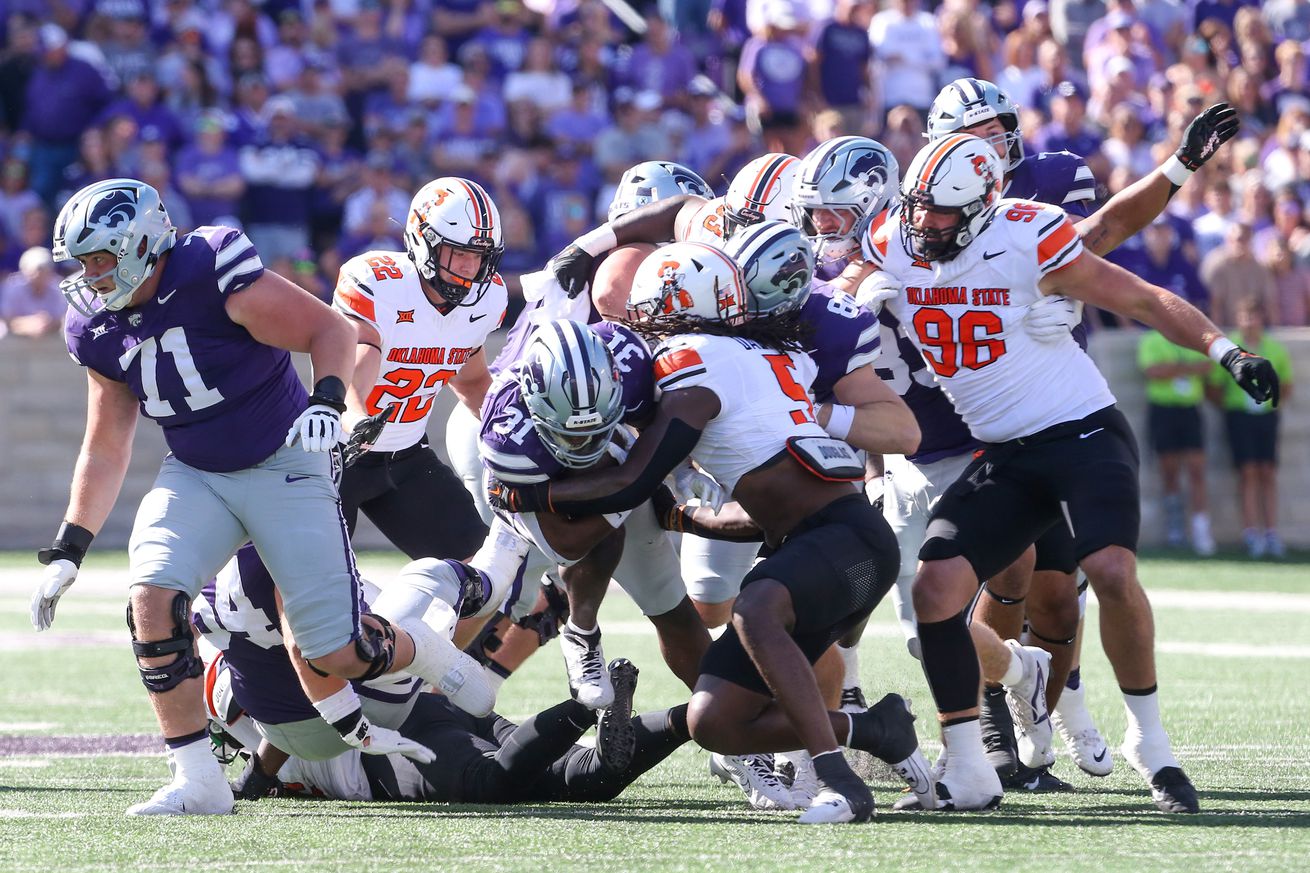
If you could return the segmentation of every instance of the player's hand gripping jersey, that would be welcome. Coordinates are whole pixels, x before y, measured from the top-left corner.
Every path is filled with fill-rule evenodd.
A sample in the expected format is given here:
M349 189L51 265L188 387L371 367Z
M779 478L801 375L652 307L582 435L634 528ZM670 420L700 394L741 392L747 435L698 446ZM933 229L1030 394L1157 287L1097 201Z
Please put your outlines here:
M378 331L382 341L379 379L366 400L369 415L391 407L388 423L372 447L376 451L394 451L414 445L424 436L435 396L502 323L508 302L506 287L498 274L470 295L481 297L472 305L453 306L444 314L429 301L422 288L417 270L405 253L370 251L351 259L343 266L334 296L334 308L365 322Z
M654 368L657 388L663 392L695 387L709 388L720 399L720 412L704 429L690 457L731 493L740 478L786 450L787 440L793 437L814 437L830 439L815 419L809 391L818 369L809 354L779 352L745 339L690 333L670 338L656 348Z
M910 256L900 221L895 215L865 242L865 258L875 267L893 274L904 286L904 292L885 304L902 325L975 437L986 442L1000 442L1028 435L1058 423L1082 418L1115 402L1103 376L1071 336L1060 342L1039 342L1027 334L1022 323L1026 310L1042 298L1038 285L1042 277L1072 262L1082 254L1082 242L1073 224L1059 207L1008 199L1000 201L993 221L953 260L930 263Z

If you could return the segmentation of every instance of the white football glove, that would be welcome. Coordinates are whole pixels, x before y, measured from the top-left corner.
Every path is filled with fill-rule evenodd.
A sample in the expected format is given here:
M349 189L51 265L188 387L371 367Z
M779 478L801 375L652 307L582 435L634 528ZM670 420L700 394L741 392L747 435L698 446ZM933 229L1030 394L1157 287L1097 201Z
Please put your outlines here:
M632 446L636 442L633 434L624 427L620 426L614 431L606 448L607 453L620 464L624 463Z
M1069 336L1070 332L1082 320L1082 303L1062 296L1054 295L1043 297L1029 307L1024 316L1023 325L1026 332L1032 338L1041 342L1052 343L1057 342Z
M726 501L727 496L722 486L710 476L701 472L688 463L681 466L673 471L675 488L681 498L685 501L693 497L698 498L703 506L710 507L716 516Z
M348 744L358 749L365 754L382 755L398 753L421 764L429 763L435 760L436 754L428 747L404 737L394 730L372 725L361 711L358 726L347 732L342 732L342 738Z
M324 452L329 451L344 441L344 433L340 415L335 409L321 404L310 404L300 415L288 430L285 442L286 447L293 447L298 437L305 452Z
M79 570L78 566L71 561L64 559L55 559L45 566L41 582L33 594L31 601L31 621L37 632L45 630L52 625L56 606L60 597L75 581Z
M854 294L857 304L863 306L873 313L878 314L886 301L899 295L903 290L903 285L896 277L885 271L877 270L865 278L857 288Z

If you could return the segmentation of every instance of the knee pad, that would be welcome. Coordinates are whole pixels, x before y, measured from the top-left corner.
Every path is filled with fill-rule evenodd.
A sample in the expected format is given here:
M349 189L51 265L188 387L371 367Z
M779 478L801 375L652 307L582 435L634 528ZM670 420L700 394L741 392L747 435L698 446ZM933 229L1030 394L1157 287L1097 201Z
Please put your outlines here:
M356 652L359 658L369 664L364 673L356 678L360 681L370 681L391 671L395 653L396 631L390 622L381 616L367 612L365 616L374 619L381 627L375 628L361 621L361 632L355 641Z
M132 637L132 647L138 662L138 668L143 683L150 693L166 693L188 679L199 677L204 673L204 663L195 653L194 632L190 622L190 608L191 600L184 592L175 592L170 608L174 626L171 637L160 641L139 641L136 636L135 623L130 602L126 610L126 622ZM141 666L139 658L158 658L176 654L174 661L164 665L153 667Z
M478 615L487 605L493 591L493 585L487 574L476 568L451 559L446 562L453 568L460 581L460 594L456 606L459 617L463 619Z

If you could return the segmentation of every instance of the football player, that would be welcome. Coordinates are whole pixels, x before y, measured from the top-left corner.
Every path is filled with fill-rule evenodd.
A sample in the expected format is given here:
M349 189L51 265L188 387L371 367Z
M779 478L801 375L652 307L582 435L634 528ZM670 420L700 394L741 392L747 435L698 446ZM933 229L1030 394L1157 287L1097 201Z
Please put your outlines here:
M1023 635L1027 607L1027 637L1053 655L1047 703L1077 766L1092 775L1105 776L1112 770L1112 756L1082 701L1085 697L1076 666L1081 614L1086 605L1086 579L1078 586L1072 540L1065 527L1056 525L1039 538L1032 552L984 584L972 618L993 628L1004 639ZM946 86L937 97L929 116L928 138L933 141L958 132L975 134L992 144L1005 165L1004 195L1059 206L1074 217L1087 217L1094 206L1095 182L1082 158L1067 152L1026 153L1017 108L992 82L965 77ZM925 392L908 377L931 378L906 339L906 344L904 366L887 373L908 385L907 399L937 424L946 448L930 457L915 457L916 470L900 459L889 460L888 493L895 498L884 503L895 529L911 538L920 537L930 498L921 488L930 482L936 494L954 479L976 447L963 424L937 392ZM1202 114L1190 129L1177 158L1134 187L1139 211L1159 212L1176 188L1165 169L1171 167L1177 180L1202 163L1238 129L1235 112L1221 105ZM1000 685L988 684L983 696L982 725L990 759L1011 787L1060 789L1068 786L1045 771L1020 766L1010 714ZM1055 300L1031 310L1026 326L1034 335L1060 337L1065 329L1051 317L1068 312L1076 341L1085 346L1086 335L1079 321L1079 310L1069 311L1066 304ZM1113 208L1097 218L1106 228L1080 228L1086 244L1099 254L1108 253ZM885 310L880 316L893 334L898 328L893 315ZM904 553L917 548L902 541Z
M626 512L660 490L663 479L689 455L730 492L749 518L739 522L739 512L719 520L703 508L687 529L746 536L755 528L774 551L748 574L734 606L732 624L705 654L688 715L692 738L712 751L736 755L806 748L823 789L800 819L805 823L867 821L873 813L872 795L838 751L839 740L887 759L932 805L931 786L904 699L892 694L864 713L828 713L811 666L841 635L866 617L893 581L897 560L893 536L852 481L863 479L863 466L850 446L829 436L817 422L806 387L815 375L795 318L746 317L753 310L741 270L723 251L698 243L678 243L656 250L638 269L630 304L643 317L633 324L658 342L654 372L662 393L655 415L621 465L535 485L498 484L493 495L509 511L530 512L548 507L560 513Z
M1076 555L1101 603L1106 645L1124 693L1129 722L1123 755L1149 782L1156 805L1168 812L1195 812L1199 807L1195 790L1174 757L1159 716L1149 604L1136 577L1135 553L1138 529L1137 454L1130 428L1095 365L1070 334L1042 343L1022 328L1023 317L1038 301L1053 294L1092 303L1154 326L1176 343L1210 353L1255 399L1277 398L1277 378L1268 362L1239 349L1187 302L1102 260L1084 246L1077 229L1059 207L1001 198L1005 164L988 141L958 133L924 147L907 171L901 204L863 248L868 264L893 276L905 291L886 302L983 449L942 496L929 523L913 594L924 665L937 704L949 753L937 789L942 808L968 809L995 805L1003 793L998 776L985 757L978 720L979 668L1009 685L1033 666L1019 661L1017 644L992 639L975 649L965 613L981 579L991 579L1055 523L1068 524ZM1050 727L1042 700L1033 699L1027 708L1014 708L1021 757L1032 767L1051 763Z
M627 327L606 321L589 326L565 319L542 323L532 334L522 358L499 376L483 407L480 454L490 474L503 482L527 485L566 479L623 453L613 440L627 434L620 426L643 424L655 405L651 355L644 341ZM633 506L633 511L609 514L556 513L546 505L527 512L508 512L505 519L558 567L568 594L570 614L559 635L573 697L593 709L608 707L614 694L606 672L597 614L611 577L620 583L655 627L667 665L691 688L709 638L686 594L672 541L658 525L650 506Z
M491 383L482 346L504 319L508 297L497 267L504 250L501 224L495 204L478 183L457 177L442 177L425 184L413 198L405 224L405 252L368 251L343 264L334 295L334 306L352 319L357 331L354 378L347 392L347 419L363 420L388 410L387 422L366 452L345 470L341 483L342 509L351 532L361 509L388 539L410 558L431 557L468 559L482 543L488 531L460 478L439 459L428 443L427 428L436 395L447 385L475 416Z
M265 270L252 243L234 227L202 227L179 239L155 188L132 179L113 179L92 184L72 195L55 222L53 247L58 260L77 260L83 269L61 285L71 307L64 327L70 355L88 371L88 422L73 478L70 503L54 543L37 557L47 568L32 600L32 622L39 631L50 627L58 600L75 579L82 559L114 503L127 470L138 411L161 424L170 452L138 511L128 553L133 586L127 616L136 661L163 733L173 780L127 814L211 814L232 812L232 796L209 750L201 697L201 664L194 654L189 609L204 583L249 539L260 551L281 591L287 622L314 669L343 679L372 678L401 668L438 682L449 664L421 622L393 628L363 624L357 605L358 579L331 477L330 451L340 443L346 384L352 377L354 332L346 319L282 277ZM317 382L307 395L292 366L289 351L309 352Z
M249 545L205 589L191 620L213 649L206 658L206 701L215 735L235 738L251 755L234 789L242 799L256 799L274 790L348 799L502 803L535 800L608 800L686 740L685 713L660 712L633 721L630 710L638 671L628 661L614 661L609 672L617 689L615 703L599 718L596 748L587 750L573 744L598 719L592 711L570 700L515 726L491 712L474 717L459 706L468 702L462 680L482 671L468 656L444 678L448 696L421 693L421 680L403 675L352 683L347 694L357 694L363 706L358 722L330 724L322 703L311 703L296 682L304 662L292 655L281 635L273 581ZM472 615L491 602L489 577L451 561L424 559L409 564L381 592L367 583L360 608L391 619L420 618L440 633L445 645L457 614ZM345 741L341 732L364 730L370 739L364 744ZM681 732L673 727L681 715Z

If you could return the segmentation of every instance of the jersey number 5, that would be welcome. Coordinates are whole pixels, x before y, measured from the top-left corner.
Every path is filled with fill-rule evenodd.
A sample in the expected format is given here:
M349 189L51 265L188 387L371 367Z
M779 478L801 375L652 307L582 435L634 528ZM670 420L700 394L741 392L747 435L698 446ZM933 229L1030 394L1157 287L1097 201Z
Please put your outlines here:
M806 390L795 379L791 371L795 363L788 354L769 354L764 356L769 363L784 395L793 400L803 403L805 410L797 409L791 411L790 415L793 422L798 425L807 422L815 422L812 403Z
M947 379L957 374L962 367L969 370L978 370L993 363L1007 352L1005 341L996 337L1004 330L999 316L990 311L968 311L962 314L957 325L948 313L940 309L924 308L914 313L913 326L922 345L923 356L935 373Z

